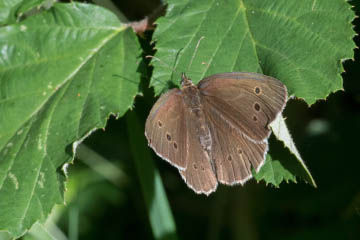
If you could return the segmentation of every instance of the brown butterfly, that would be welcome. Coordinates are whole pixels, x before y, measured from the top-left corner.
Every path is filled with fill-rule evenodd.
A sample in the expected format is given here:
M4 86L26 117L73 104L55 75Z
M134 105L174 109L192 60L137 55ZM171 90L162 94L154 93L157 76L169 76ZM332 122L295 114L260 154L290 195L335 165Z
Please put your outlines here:
M228 185L243 184L252 177L251 166L258 172L264 162L268 147L267 140L271 132L269 125L284 108L287 98L287 90L284 84L274 78L257 73L237 72L231 72L212 75L200 81L196 86L182 73L181 89L172 89L160 97L153 107L147 119L145 134L148 140L149 144L158 155L179 169L180 173L187 185L197 193L209 194L217 189L218 182Z

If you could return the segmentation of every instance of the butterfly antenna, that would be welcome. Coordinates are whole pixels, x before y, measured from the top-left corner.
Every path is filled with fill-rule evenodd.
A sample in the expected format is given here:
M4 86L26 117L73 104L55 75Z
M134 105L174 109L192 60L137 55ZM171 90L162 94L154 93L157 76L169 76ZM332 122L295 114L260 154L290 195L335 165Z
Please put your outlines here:
M170 69L171 69L172 72L171 75L170 79L174 78L173 77L173 73L175 73L173 72L178 73L175 69L175 67L173 67L166 63L160 59L154 56L149 55L144 57L149 58L150 58L155 60L159 62L163 65ZM167 87L172 88L176 87L175 85L173 86L170 82L170 86ZM164 84L164 82L157 80L158 81L162 84L165 85L166 85L166 81ZM169 85L169 81L168 84Z
M198 41L193 55L190 61L189 65L187 69L188 72L190 68L190 66L191 66L194 59L197 51L200 44L201 40L205 38L203 35Z
M174 72L178 72L175 70L176 69L172 67L158 58L157 57L148 55L147 57L146 55L146 58L150 58L160 62L160 63L164 65L170 69Z

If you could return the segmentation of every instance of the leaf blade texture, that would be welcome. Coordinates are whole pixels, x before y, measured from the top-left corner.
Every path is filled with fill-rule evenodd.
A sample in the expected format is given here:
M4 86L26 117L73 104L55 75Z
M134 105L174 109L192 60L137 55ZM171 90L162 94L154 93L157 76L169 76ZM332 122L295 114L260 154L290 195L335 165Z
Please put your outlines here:
M20 236L36 221L45 219L55 204L62 204L63 200L65 175L63 165L72 161L76 146L89 134L98 128L103 128L110 113L121 117L132 106L134 98L138 92L140 77L136 70L140 47L134 34L110 12L94 5L73 3L69 4L55 4L50 10L31 17L22 22L2 28L0 32L0 48L3 53L0 60L1 89L0 98L0 208L0 229L7 231L14 237Z

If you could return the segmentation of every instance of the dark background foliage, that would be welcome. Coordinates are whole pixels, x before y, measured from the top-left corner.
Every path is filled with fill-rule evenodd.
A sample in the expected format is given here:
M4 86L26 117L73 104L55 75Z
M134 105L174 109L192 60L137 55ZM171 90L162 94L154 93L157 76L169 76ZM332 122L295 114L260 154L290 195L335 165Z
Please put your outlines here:
M344 90L332 94L325 100L319 101L309 108L305 102L295 99L290 100L285 110L288 126L298 148L318 185L317 190L301 181L296 184L281 183L280 188L267 186L262 182L258 184L253 180L244 186L226 187L222 186L213 194L208 197L197 195L186 186L176 170L164 161L153 155L161 175L176 223L178 238L185 239L360 239L360 184L359 175L360 163L358 154L360 127L360 50L355 48L355 59L344 62ZM68 204L68 211L61 217L60 225L66 233L71 223L71 209L77 209L79 216L78 226L80 239L114 239L119 237L137 239L153 239L144 202L130 149L126 124L127 115L120 119L110 118L105 131L97 131L84 142L97 152L122 168L126 176L119 180L120 184L116 186L103 179L80 161L75 160L75 164L69 168L69 177L82 179L84 173L86 177L93 179L90 184L84 184ZM129 20L139 20L153 11L161 1L138 1L121 1L117 5ZM149 79L143 78L144 96L136 98L133 111L141 118L143 127L148 113L155 100L152 89L146 88ZM140 39L144 48L151 54L151 31ZM355 0L350 2L355 8L356 15L360 15L360 2ZM360 33L360 22L357 17L353 22L356 32ZM272 138L270 148L281 147ZM355 38L356 45L360 46L360 37Z

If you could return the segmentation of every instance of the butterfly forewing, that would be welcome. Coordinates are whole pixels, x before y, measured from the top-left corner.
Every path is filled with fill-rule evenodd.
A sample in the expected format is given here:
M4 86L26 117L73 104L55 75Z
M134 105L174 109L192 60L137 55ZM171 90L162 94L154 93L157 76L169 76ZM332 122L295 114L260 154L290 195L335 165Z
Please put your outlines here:
M268 138L270 131L268 125L275 119L277 115L284 108L287 97L286 87L278 80L261 74L251 73L236 73L226 73L213 75L200 81L198 85L203 98L204 108L212 107L219 117L223 119L223 123L229 124L240 133L244 134L246 137L255 142L261 142Z
M180 169L186 168L186 161L187 133L186 125L183 100L182 93L179 89L173 89L160 97L153 107L146 122L145 130L145 134L148 140L149 144L159 156L166 160Z

